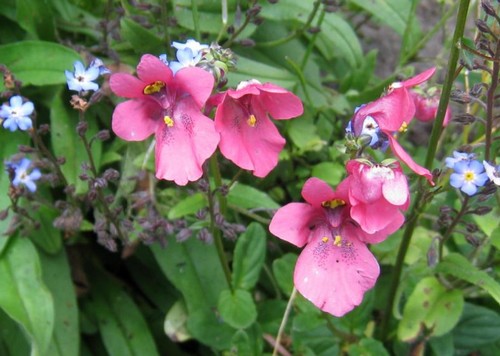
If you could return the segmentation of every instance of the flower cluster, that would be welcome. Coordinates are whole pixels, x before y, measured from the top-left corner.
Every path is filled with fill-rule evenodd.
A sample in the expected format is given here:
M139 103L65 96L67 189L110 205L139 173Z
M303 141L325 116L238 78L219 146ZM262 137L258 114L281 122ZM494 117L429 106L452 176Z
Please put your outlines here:
M479 187L483 186L490 178L494 183L495 175L495 168L486 162L482 163L475 159L475 155L473 154L454 151L453 153L453 157L447 157L445 161L448 168L453 169L453 172L450 177L450 185L460 190L467 195L472 196L476 194ZM489 173L485 172L485 167L487 167Z
M16 95L11 97L9 101L10 106L6 103L3 104L0 109L0 117L3 122L3 127L11 131L15 131L18 129L24 131L28 130L32 128L32 121L30 117L34 110L34 106L32 102L28 101L23 102L23 97Z
M194 41L189 42L184 45L174 44L178 51L179 62L167 62L165 57L159 58L150 54L143 55L137 68L137 77L124 73L114 73L110 79L110 87L116 95L130 99L119 104L114 110L111 129L122 139L130 141L142 141L154 133L156 138L155 158L157 178L173 181L180 186L198 180L203 174L202 165L219 147L223 155L241 168L253 171L254 176L264 177L277 165L279 153L285 142L268 116L278 119L288 119L301 115L303 111L302 103L298 97L284 89L269 83L262 84L254 80L242 84L234 90L230 89L222 93L213 93L215 82L214 73L193 65L201 51L208 49ZM215 121L205 115L203 108L207 105L216 108ZM182 61L184 55L192 57L193 62Z
M334 190L323 181L317 178L311 178L305 183L301 194L307 203L291 203L279 209L271 221L270 230L274 235L299 247L305 246L298 259L294 274L294 283L298 291L319 308L339 318L361 303L365 292L373 287L381 270L375 258L368 249L367 244L381 243L392 233L401 227L404 222L404 217L401 212L407 209L409 202L409 190L407 181L398 163L376 165L364 160L352 160L347 163L348 176Z

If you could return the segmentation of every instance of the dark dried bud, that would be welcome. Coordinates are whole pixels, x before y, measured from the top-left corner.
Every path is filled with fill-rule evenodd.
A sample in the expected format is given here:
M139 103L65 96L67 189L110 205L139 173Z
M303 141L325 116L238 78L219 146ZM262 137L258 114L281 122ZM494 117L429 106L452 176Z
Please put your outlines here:
M496 193L497 187L495 184L487 184L480 193L482 195L491 195Z
M18 148L19 152L24 153L32 153L37 151L33 148L34 147L24 145L19 145Z
M469 95L463 91L459 90L453 90L450 94L450 100L463 104L466 104L471 102L471 99Z
M310 27L308 30L309 33L314 34L319 33L321 30L321 28L316 26L312 26L314 27Z
M97 198L97 191L93 189L91 191L90 189L88 193L87 194L87 199L91 202L95 201Z
M328 5L324 6L324 11L327 13L334 13L337 9L337 7L333 5Z
M105 141L109 139L110 137L110 131L105 129L98 132L95 137L99 140L101 141Z
M215 216L215 222L217 226L223 226L225 222L224 216L221 214L217 213Z
M57 200L54 204L55 207L60 210L66 209L68 207L68 203L65 201L61 200Z
M228 34L231 35L235 32L235 27L233 25L229 25L231 26L228 26L227 31Z
M192 232L190 229L186 228L182 229L181 229L176 236L176 241L179 242L183 242L185 241L191 236Z
M490 34L492 33L491 30L485 21L481 19L477 19L476 21L476 25L479 30L480 31L484 33Z
M486 39L485 38L481 38L476 44L477 49L482 50L487 52L491 55L493 56L494 54L491 48L490 42Z
M109 181L113 181L117 180L120 176L120 174L117 170L110 168L109 169L105 169L107 170L103 173L103 178Z
M471 235L466 235L465 238L468 243L475 247L478 247L480 245L480 241L475 236Z
M64 188L64 190L65 194L69 195L73 195L75 193L76 189L74 185L69 185Z
M200 179L197 183L199 190L205 193L207 193L208 192L210 188L208 180L204 179Z
M0 221L4 221L8 216L9 210L7 207L7 209L1 210L0 213Z
M79 208L69 208L64 210L62 214L53 221L53 226L59 230L68 231L78 231L83 220L83 216Z
M469 92L472 96L477 98L478 97L481 95L484 87L484 83L475 83L472 88Z
M83 181L87 181L89 178L88 174L84 173L83 173L79 175L79 179Z
M453 121L464 125L468 125L471 124L476 121L476 117L473 115L466 113L456 115L453 119Z
M261 16L256 16L252 21L252 23L258 26L259 25L263 23L264 22L264 18L260 17Z
M76 130L79 136L83 137L85 134L88 128L88 125L86 121L80 121L77 125Z
M89 106L94 104L100 101L104 95L102 91L101 90L97 90L99 91L94 92L90 98L89 101ZM146 27L145 25L144 27Z
M243 46L244 47L254 47L255 45L255 41L251 39L247 38L239 41L239 44Z
M207 209L205 208L203 209L201 209L196 212L195 217L200 220L205 220L205 219L207 215Z
M439 208L441 216L442 215L450 215L454 210L454 209L450 207L445 205L446 206L442 206Z
M471 211L472 214L479 215L485 215L492 211L492 207L486 206L481 206L475 209L476 210Z
M227 196L229 193L229 187L225 184L224 184L219 187L219 191L222 196Z
M82 98L78 95L72 95L70 102L71 106L75 109L83 112L87 109L89 104L88 103L85 99Z
M213 242L213 237L209 230L205 228L204 228L200 230L197 236L198 239L203 242L207 244L209 244Z
M472 223L466 223L465 226L466 226L466 230L470 233L473 233L478 231L478 226L476 224Z
M108 204L112 204L114 201L114 196L112 195L108 195L104 197L104 201Z
M246 15L248 17L253 17L257 16L260 12L262 8L260 5L256 5L251 8L247 10Z
M107 187L108 183L107 180L101 177L99 177L94 180L93 185L96 188L103 188Z
M66 162L66 158L62 156L61 157L57 157L56 161L58 165L64 165Z
M490 16L496 16L496 12L494 8L489 0L483 0L481 1L481 5L482 7L484 12Z
M50 128L49 124L41 124L38 129L38 133L41 135L44 135L50 132Z

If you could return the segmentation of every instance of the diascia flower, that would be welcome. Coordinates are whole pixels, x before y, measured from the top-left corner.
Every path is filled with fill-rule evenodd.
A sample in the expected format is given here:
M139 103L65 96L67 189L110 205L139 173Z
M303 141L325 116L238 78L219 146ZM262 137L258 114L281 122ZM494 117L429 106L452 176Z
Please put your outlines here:
M418 93L414 91L410 91L414 101L416 111L415 112L415 118L420 121L425 122L433 121L436 117L437 112L439 103L439 95L425 96ZM451 120L452 113L450 108L448 107L446 111L445 116L443 122L443 127L448 125Z
M301 194L307 203L290 203L279 209L273 217L269 229L274 235L299 247L305 247L298 259L294 273L294 283L298 291L320 309L338 317L343 316L361 303L365 292L373 287L380 273L379 265L363 241L370 240L366 233L350 218L349 212L347 184L340 184L335 192L323 180L312 178L305 183Z
M404 175L398 161L394 162L389 165L380 164L380 165L373 164L368 161L351 160L347 164L346 168L349 174L343 184L347 186L349 198L350 207L350 215L353 220L357 222L364 231L370 234L378 234L368 240L364 240L364 242L371 243L378 243L397 230L403 225L405 219L402 212L408 208L410 200L410 194L406 176Z
M281 136L269 117L276 119L288 119L300 116L303 112L303 106L301 100L290 92L276 85L269 83L262 84L255 80L240 83L236 90L229 89L223 96L220 104L217 109L215 117L215 126L221 137L219 147L222 154L238 166L244 169L253 171L254 176L264 177L278 164L278 157L285 144L285 139Z
M213 121L201 113L201 109L210 95L214 84L213 76L202 69L192 67L180 69L174 76L171 69L155 56L147 54L141 58L137 71L138 78L126 73L114 73L110 79L110 87L116 95L131 99L120 104L113 110L112 129L122 139L130 141L142 141L155 132L156 141L155 156L156 157L156 178L174 181L177 185L183 185L202 177L202 163L213 154L219 142L219 135L215 130Z
M372 129L377 131L380 140L388 142L395 156L405 163L411 169L419 175L426 177L428 181L432 183L432 175L430 171L416 163L397 141L396 137L398 133L405 132L416 111L415 102L409 89L428 80L435 73L435 68L431 68L416 76L402 82L393 83L389 88L387 95L380 98L363 106L357 110L351 121L350 127L355 136L359 136L362 131L368 131L364 121L369 120ZM379 147L384 147L383 142L377 142L373 144Z

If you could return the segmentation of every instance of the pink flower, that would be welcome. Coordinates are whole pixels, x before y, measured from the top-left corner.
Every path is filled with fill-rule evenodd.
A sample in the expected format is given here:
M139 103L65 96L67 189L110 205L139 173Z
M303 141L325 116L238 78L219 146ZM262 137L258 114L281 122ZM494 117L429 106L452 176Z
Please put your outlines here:
M114 110L112 121L112 129L120 138L130 141L142 141L155 132L156 140L156 178L170 180L179 185L185 185L189 181L195 181L203 175L202 165L215 151L219 141L219 135L215 130L213 121L200 112L211 93L214 83L213 76L202 69L193 67L180 69L174 77L170 68L157 57L147 54L141 58L137 71L138 78L126 73L114 73L110 79L110 87L116 95L131 99L121 103Z
M366 234L356 223L349 218L349 207L347 203L347 186L341 184L335 192L323 180L312 178L305 183L302 194L307 203L290 203L278 210L272 219L269 229L274 235L299 247L305 246L298 259L294 274L294 283L298 291L319 308L338 317L343 316L361 303L365 292L373 287L380 272L379 265L363 241L367 239Z
M413 91L410 91L412 96L416 110L415 114L415 118L423 122L433 121L436 117L437 112L439 103L439 96L433 96L429 97L423 96ZM451 109L448 107L446 111L445 116L443 123L443 127L447 126L451 120Z
M422 83L427 80L433 75L435 68L430 68L422 73L405 81L393 83L389 88L388 94L360 108L355 114L351 121L351 130L357 136L370 130L378 132L376 137L388 142L394 154L416 173L425 177L432 183L432 175L430 171L416 163L397 141L394 133L399 132L405 132L410 122L415 115L416 109L412 95L409 88ZM366 128L365 120L369 122L370 127ZM382 147L383 144L377 144Z
M240 83L236 90L228 90L224 95L215 115L215 127L221 137L219 147L222 154L238 166L247 170L252 170L254 175L258 177L264 177L278 164L278 157L285 144L285 139L281 136L269 117L276 119L289 119L303 114L303 107L299 98L288 91L276 85L269 83L262 84L255 80Z
M410 200L410 194L406 176L404 175L398 162L393 163L394 167L382 165L374 165L368 162L361 162L357 160L352 160L347 163L347 170L349 175L342 184L347 185L350 207L350 217L359 224L360 228L370 235L365 236L362 241L368 243L378 243L384 240L389 235L398 230L404 223L404 216L401 212L408 208Z

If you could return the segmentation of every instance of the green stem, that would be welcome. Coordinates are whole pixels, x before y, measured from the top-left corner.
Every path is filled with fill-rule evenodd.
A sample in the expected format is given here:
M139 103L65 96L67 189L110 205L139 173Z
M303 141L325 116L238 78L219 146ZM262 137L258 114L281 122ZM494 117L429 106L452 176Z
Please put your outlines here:
M315 44L315 42L318 36L319 32L315 32L317 33L314 33L310 40L306 51L304 55L301 63L300 68L303 71L311 54ZM326 12L323 10L320 14L316 26L317 28L321 28L322 23L325 17Z
M451 49L449 60L449 65L440 100L437 113L432 132L426 159L425 167L430 168L434 159L439 139L442 132L442 127L456 70L459 54L459 50L456 45L463 35L470 0L461 0L459 6L457 17L457 22L453 38L453 45ZM406 254L410 244L412 236L417 224L418 219L427 204L428 199L423 200L424 196L423 190L419 189L410 212L399 249L391 281L387 302L380 329L381 331L380 335L382 340L387 340L389 332L389 324L391 317L396 293L398 288ZM423 182L421 177L420 182Z
M220 188L223 184L216 153L211 156L209 163L210 165L210 170L214 179L216 189ZM222 215L225 216L227 211L227 202L225 196L219 193L218 195L219 209Z
M469 199L469 195L466 195L462 203L462 206L460 210L453 220L452 222L445 232L440 240L439 245L439 261L441 261L443 256L444 245L453 232L455 228L460 221L463 216L467 211Z
M161 3L160 9L161 13L161 19L163 27L163 32L164 40L167 50L169 56L171 53L170 47L171 43L171 39L170 34L168 20L168 0L162 0Z
M491 78L491 83L488 89L487 100L487 107L486 114L487 116L485 134L485 160L490 162L491 153L492 135L494 116L495 94L498 85L500 65L498 61L500 57L500 41L497 39L495 52Z
M275 356L278 354L278 350L280 346L282 336L290 314L294 299L295 299L297 292L296 288L294 287L291 294L287 304L283 318L281 323L279 329L272 355Z
M194 27L195 37L197 41L201 40L199 24L199 20L198 5L197 0L191 0L191 8L193 21Z

